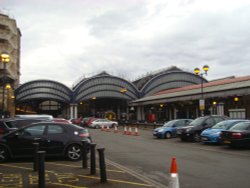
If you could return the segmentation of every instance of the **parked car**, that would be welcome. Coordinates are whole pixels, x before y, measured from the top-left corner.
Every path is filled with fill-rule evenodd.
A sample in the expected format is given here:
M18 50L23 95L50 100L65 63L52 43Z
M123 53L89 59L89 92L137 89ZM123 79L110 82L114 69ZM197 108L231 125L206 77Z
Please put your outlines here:
M118 122L109 120L107 119L96 119L92 121L89 125L90 128L95 128L97 129L103 127L101 126L106 127L111 127L109 128L116 126L118 126Z
M228 145L231 147L250 147L250 121L246 121L248 122L241 122L235 125L228 130L225 130L221 132L221 138L222 142L224 145Z
M40 121L45 121L44 119L28 118L29 119L17 118L6 118L4 119L0 119L0 135L3 134L5 134L13 131L18 129L19 128L29 125L33 123L42 122Z
M248 120L232 119L232 120L228 120L222 121L218 123L210 128L204 130L201 134L201 141L204 143L215 143L217 144L221 142L221 140L220 135L222 130L226 130L230 129L230 128L238 123L243 122Z
M52 121L55 122L59 122L71 124L73 123L69 120L62 118L53 118Z
M188 125L188 126L180 128L177 129L177 134L180 138L182 141L193 140L197 142L200 142L200 133L204 130L211 127L217 123L227 119L230 119L226 116L213 115L209 116L205 116L197 118Z
M18 114L14 116L17 118L28 119L32 118L30 119L39 119L48 120L52 120L53 118L53 116L52 115L40 114Z
M158 138L166 138L168 139L172 137L176 137L177 135L177 128L186 126L194 120L191 119L175 119L177 120L172 120L165 123L164 124L162 127L159 127L155 129L154 128L153 135L154 136Z
M7 134L3 135L0 139L0 162L6 161L10 158L23 157L32 157L34 154L34 141L39 143L40 150L46 151L46 156L64 156L70 160L77 160L81 159L82 153L82 145L81 141L85 140L89 143L91 142L91 138L88 130L79 126L71 124L60 123L50 122L40 122L19 129Z

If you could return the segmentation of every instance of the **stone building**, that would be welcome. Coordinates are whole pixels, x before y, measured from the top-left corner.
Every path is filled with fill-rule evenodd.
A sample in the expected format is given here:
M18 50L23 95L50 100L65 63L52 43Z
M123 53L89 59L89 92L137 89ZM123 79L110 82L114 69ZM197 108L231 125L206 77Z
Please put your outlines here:
M20 78L20 42L21 34L20 30L17 26L15 19L14 19L7 15L0 12L0 54L7 53L10 57L10 61L4 65L4 64L0 59L0 93L1 101L0 99L1 105L1 115L5 113L7 113L7 115L12 115L15 111L14 102L13 98L14 94L13 92L15 87L16 88L19 84Z

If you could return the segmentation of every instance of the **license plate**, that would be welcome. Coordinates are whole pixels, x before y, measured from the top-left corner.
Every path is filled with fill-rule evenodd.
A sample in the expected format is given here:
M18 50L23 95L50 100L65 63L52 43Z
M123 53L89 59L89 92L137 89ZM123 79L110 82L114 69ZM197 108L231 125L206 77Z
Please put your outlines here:
M232 141L224 140L223 143L226 144L230 144L231 142Z

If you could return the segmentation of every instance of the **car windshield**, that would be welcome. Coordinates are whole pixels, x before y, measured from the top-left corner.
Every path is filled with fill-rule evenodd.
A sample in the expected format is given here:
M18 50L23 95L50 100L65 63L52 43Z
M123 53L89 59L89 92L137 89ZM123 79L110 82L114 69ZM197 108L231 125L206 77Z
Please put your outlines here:
M213 126L212 129L226 129L228 125L229 126L231 124L227 123L229 122L224 121L220 122Z
M164 123L163 127L172 127L174 125L175 121L171 121Z
M192 126L197 126L201 124L202 124L203 120L204 122L205 117L201 117L199 118L198 118L192 121L189 125Z
M248 130L250 125L250 122L242 122L240 123L239 123L232 127L230 130Z

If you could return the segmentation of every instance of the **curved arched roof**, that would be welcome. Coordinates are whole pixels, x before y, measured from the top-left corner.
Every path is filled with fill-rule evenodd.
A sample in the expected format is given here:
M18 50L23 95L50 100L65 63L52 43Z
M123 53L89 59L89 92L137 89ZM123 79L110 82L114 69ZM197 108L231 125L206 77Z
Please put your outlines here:
M38 100L54 100L59 102L70 103L79 103L80 101L84 101L92 99L93 97L100 98L110 98L123 99L129 101L136 100L143 97L152 95L158 92L163 90L177 88L195 84L200 84L202 78L204 83L208 82L203 78L189 72L182 71L176 70L178 71L173 71L161 73L154 76L144 84L140 91L139 90L136 85L124 79L114 76L110 75L105 72L99 74L82 80L73 88L73 91L66 86L61 83L55 81L47 80L37 80L25 83L17 88L15 92L16 96L16 102L18 103L27 101ZM122 88L126 88L126 92L121 92Z
M136 86L128 81L118 77L112 76L106 73L102 74L100 74L90 78L82 80L74 89L74 100L75 102L79 102L83 100L88 100L94 97L101 98L117 98L129 100L133 100L138 99L139 95L139 92ZM126 92L121 92L122 88L126 88Z
M197 75L193 74L189 72L179 71L174 71L172 72L166 72L156 76L151 79L142 87L141 92L141 97L148 96L163 90L181 87L188 86L186 85L200 84L202 78L204 83L208 81Z
M34 80L36 81L31 81L24 84L18 87L15 92L16 97L15 98L16 102L22 102L34 100L53 100L68 103L72 102L71 101L72 91L66 86L61 83L55 81L47 80Z

